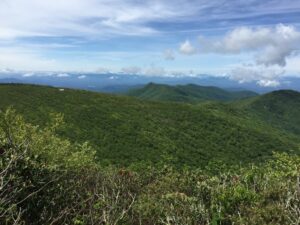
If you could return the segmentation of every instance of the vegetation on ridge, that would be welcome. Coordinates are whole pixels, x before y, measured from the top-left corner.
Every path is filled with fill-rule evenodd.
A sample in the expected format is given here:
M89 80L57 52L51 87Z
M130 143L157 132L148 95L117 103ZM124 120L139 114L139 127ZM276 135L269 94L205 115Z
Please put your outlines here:
M4 109L12 105L28 122L45 127L49 120L49 112L64 114L65 125L56 132L73 142L83 143L88 140L95 150L99 162L103 165L113 165L127 166L139 164L159 164L162 159L179 168L187 166L197 168L206 166L211 161L222 161L229 164L238 163L246 163L263 161L271 157L273 151L284 152L299 152L299 137L277 129L261 120L255 119L244 112L227 104L204 104L194 105L171 103L150 102L142 101L129 97L109 95L83 91L66 89L62 91L56 88L25 85L0 85L0 107Z
M296 225L300 223L300 188L299 184L300 162L300 156L275 153L274 158L263 164L246 167L235 166L231 167L211 165L204 170L175 170L166 162L163 167L156 169L152 167L145 168L141 173L126 169L104 168L95 162L94 150L87 144L82 145L72 144L67 140L58 136L55 131L61 123L61 116L55 116L50 124L42 128L28 124L12 110L0 113L0 191L0 224L11 225L67 224L82 225L102 224L109 225L133 225L146 224L157 225L176 224L197 225L220 224Z
M205 101L223 101L223 102L241 99L257 96L257 93L249 91L228 91L217 87L201 86L193 84L172 86L168 85L160 84L150 83L142 88L135 89L131 90L127 93L129 96L133 96L143 100L162 101L178 102L193 103L197 103Z
M263 120L277 128L298 135L300 134L300 93L296 91L288 90L280 90L269 93L260 97L244 100L235 104L235 106L241 110L245 110L252 114L252 115L256 115L259 119Z

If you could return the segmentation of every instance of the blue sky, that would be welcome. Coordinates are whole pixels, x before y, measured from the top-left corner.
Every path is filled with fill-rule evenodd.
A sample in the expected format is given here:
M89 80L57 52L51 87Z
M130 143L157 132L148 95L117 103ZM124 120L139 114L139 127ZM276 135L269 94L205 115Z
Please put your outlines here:
M8 68L15 70L32 71L73 71L100 72L111 71L146 75L171 76L209 74L215 76L227 76L240 82L249 82L254 81L263 86L274 86L279 85L278 81L281 76L300 76L300 58L298 54L300 49L300 0L162 0L66 0L62 1L44 0L0 0L0 69L4 70Z

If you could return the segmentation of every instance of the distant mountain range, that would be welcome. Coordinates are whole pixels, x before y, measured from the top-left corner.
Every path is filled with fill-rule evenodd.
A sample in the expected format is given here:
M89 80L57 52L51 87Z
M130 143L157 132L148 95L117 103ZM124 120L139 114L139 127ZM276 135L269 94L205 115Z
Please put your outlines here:
M227 77L221 77L205 75L189 76L168 77L166 76L144 76L140 75L118 74L108 73L104 74L88 73L79 73L41 72L19 72L8 71L4 72L0 72L0 83L22 83L29 84L48 85L60 87L81 89L102 92L113 93L126 92L134 87L141 87L146 85L151 82L170 85L181 85L194 84L202 86L215 86L223 89L240 90L248 90L260 93L265 93L276 90L283 89L291 89L300 91L300 78L294 77L282 77L280 80L280 86L276 87L261 87L256 82L242 83L232 80Z
M168 85L150 83L142 88L140 88L131 90L127 93L129 96L133 96L143 100L168 101L178 102L195 103L203 101L231 101L246 98L257 96L258 94L254 92L250 91L241 91L225 90L217 87L201 86L193 84L172 86Z
M37 125L44 126L49 122L49 113L64 113L65 125L58 131L58 135L69 138L74 142L81 142L89 141L96 150L99 162L103 165L117 164L123 166L128 166L135 163L153 163L166 162L180 168L186 166L198 168L204 166L212 160L222 161L231 164L236 163L259 162L271 157L273 151L299 153L300 135L300 93L295 91L277 91L268 94L230 102L207 102L192 104L152 101L146 101L131 97L98 93L80 90L55 88L46 86L4 84L0 86L0 110L12 106L30 122ZM146 95L152 98L151 91L152 87L156 91L157 87L167 91L161 92L166 99L175 97L175 101L180 95L180 101L192 101L196 98L226 100L232 99L232 93L215 88L208 88L192 85L172 87L161 85L150 84L143 89L151 89ZM236 99L246 95L239 91L238 97L233 94Z

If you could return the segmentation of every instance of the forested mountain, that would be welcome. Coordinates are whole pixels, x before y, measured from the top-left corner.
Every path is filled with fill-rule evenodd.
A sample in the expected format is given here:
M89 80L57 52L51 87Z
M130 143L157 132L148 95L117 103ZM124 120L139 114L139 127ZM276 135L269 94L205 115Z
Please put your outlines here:
M193 84L172 86L168 85L160 84L150 83L142 88L135 89L131 90L127 93L129 96L133 96L143 100L164 101L178 102L195 103L203 101L229 101L246 98L257 96L256 92L248 91L228 91L217 87L207 86L201 86Z
M296 91L288 90L281 90L279 91L275 91L256 98L248 99L243 101L237 102L236 106L241 109L245 109L252 114L263 120L276 127L298 135L300 134L300 93Z
M193 167L200 167L212 160L217 160L232 163L261 161L271 156L273 151L298 152L299 140L297 136L284 130L278 129L257 112L265 113L265 107L260 108L257 102L267 99L271 96L281 102L281 95L276 92L250 100L227 104L217 103L207 103L194 105L174 103L152 102L144 101L129 97L95 93L86 91L27 85L0 85L0 106L2 110L12 105L28 122L44 126L49 122L49 113L60 113L64 115L65 125L59 130L59 134L75 142L81 142L89 141L96 150L98 159L103 164L112 164L128 166L137 163L157 163L167 160L172 164L178 167L186 166ZM298 130L300 126L292 120L286 120L286 125ZM296 115L299 111L295 107L291 109L291 115ZM257 104L256 111L251 110ZM294 93L297 97L300 93Z
M169 224L205 225L214 224L270 224L282 225L299 224L299 173L300 169L299 142L299 93L290 91L280 91L257 97L225 103L211 101L196 104L144 101L131 97L102 94L92 92L30 85L11 85L0 85L0 219L0 224L30 225L49 224L100 224L131 225L150 224L160 225Z

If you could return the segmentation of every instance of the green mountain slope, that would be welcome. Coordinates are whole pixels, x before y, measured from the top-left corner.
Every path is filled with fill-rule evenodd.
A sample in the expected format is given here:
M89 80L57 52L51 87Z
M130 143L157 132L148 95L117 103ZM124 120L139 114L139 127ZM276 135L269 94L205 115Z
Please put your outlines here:
M253 115L260 119L265 121L273 126L298 135L300 134L300 93L295 91L289 90L282 90L276 91L252 99L248 99L240 102L234 103L237 108L246 110Z
M138 100L134 98L67 89L61 92L58 88L26 85L0 85L0 108L3 109L12 106L20 113L24 115L26 120L34 124L45 125L49 120L49 112L63 113L65 117L65 125L59 134L67 137L74 141L79 142L89 141L97 149L98 160L104 164L112 163L126 166L135 163L143 163L147 162L156 163L163 161L179 166L186 165L196 167L205 165L211 160L220 160L231 163L260 161L270 156L273 151L298 151L299 140L294 136L273 128L260 120L254 121L252 117L243 116L244 114L227 104L217 104L213 106L207 104L193 105L173 103L150 102Z
M257 96L257 94L253 92L249 91L237 91L233 92L224 90L220 88L214 87L199 86L194 84L173 86L158 84L151 83L142 88L131 90L127 93L129 96L133 96L143 100L166 101L181 102L194 103L204 101L213 101L211 100L220 101L228 101L240 99Z

